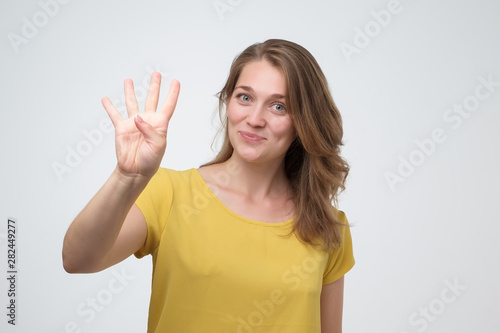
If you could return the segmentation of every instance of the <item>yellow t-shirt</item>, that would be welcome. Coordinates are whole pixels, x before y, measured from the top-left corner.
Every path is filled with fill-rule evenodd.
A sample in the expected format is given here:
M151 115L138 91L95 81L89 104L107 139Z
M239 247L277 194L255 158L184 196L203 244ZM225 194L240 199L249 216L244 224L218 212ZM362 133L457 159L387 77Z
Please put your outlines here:
M135 255L140 258L151 253L153 260L153 275L148 324L148 333L198 333L202 332L219 333L282 332L291 333L320 332L320 296L322 285L334 282L352 268L354 261L349 227L343 228L342 246L329 253L324 252L302 242L293 234L287 238L292 226L293 219L280 223L259 222L242 217L229 210L208 187L196 169L177 171L160 168L136 202L147 222L148 233L145 245ZM337 210L339 219L347 224L347 220L343 212Z

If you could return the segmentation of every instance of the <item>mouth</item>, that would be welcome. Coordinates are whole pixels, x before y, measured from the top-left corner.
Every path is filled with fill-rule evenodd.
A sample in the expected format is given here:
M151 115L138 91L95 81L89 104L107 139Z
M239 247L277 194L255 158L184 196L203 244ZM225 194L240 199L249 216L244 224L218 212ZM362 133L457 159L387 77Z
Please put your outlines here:
M267 139L263 137L252 133L243 131L239 131L240 136L246 141L255 142L265 141Z

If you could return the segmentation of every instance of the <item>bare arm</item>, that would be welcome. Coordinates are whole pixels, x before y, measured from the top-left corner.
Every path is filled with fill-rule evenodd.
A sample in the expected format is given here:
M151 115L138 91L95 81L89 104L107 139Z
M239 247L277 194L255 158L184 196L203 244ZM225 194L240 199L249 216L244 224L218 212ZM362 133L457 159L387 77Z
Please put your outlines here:
M321 333L342 333L343 298L344 286L344 276L332 283L323 286L321 297Z
M111 266L123 260L139 249L145 241L147 234L146 222L137 207L131 209L133 204L147 183L147 179L142 182L133 183L132 181L123 179L115 170L108 180L71 224L64 239L63 250L63 261L64 269L70 273L90 273L99 271Z
M71 273L84 273L100 271L126 258L139 249L144 244L147 234L146 224L143 216L134 203L149 181L158 169L166 147L166 137L168 124L175 108L180 86L177 81L173 81L166 101L159 112L156 112L158 101L161 78L159 73L153 73L144 111L140 116L132 81L125 80L125 91L128 119L124 119L112 104L108 98L103 98L102 102L115 127L115 135L117 159L117 166L108 180L71 224L64 238L63 251L63 263L65 270Z

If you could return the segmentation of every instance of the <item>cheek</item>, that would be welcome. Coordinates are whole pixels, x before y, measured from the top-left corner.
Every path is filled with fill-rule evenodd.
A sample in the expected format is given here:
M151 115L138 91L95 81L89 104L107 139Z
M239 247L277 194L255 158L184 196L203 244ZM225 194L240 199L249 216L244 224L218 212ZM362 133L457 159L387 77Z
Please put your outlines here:
M283 119L279 119L272 125L274 125L275 133L279 134L281 136L295 138L296 134L294 127L292 123L291 119L287 118Z
M230 142L233 142L235 133L235 129L238 128L241 123L244 119L244 118L237 103L234 103L228 102L226 108L227 125L227 129L229 137Z
M230 100L227 104L226 109L226 115L230 123L236 123L240 122L243 118L243 114L240 109L238 104Z

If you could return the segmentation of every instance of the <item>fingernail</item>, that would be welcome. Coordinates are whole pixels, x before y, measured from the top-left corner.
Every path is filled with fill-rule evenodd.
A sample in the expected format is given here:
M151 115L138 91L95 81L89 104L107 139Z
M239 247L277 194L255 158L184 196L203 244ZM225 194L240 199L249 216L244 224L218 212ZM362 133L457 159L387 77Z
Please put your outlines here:
M142 118L141 118L139 114L138 115L137 113L136 118L139 123L143 123L144 122Z

